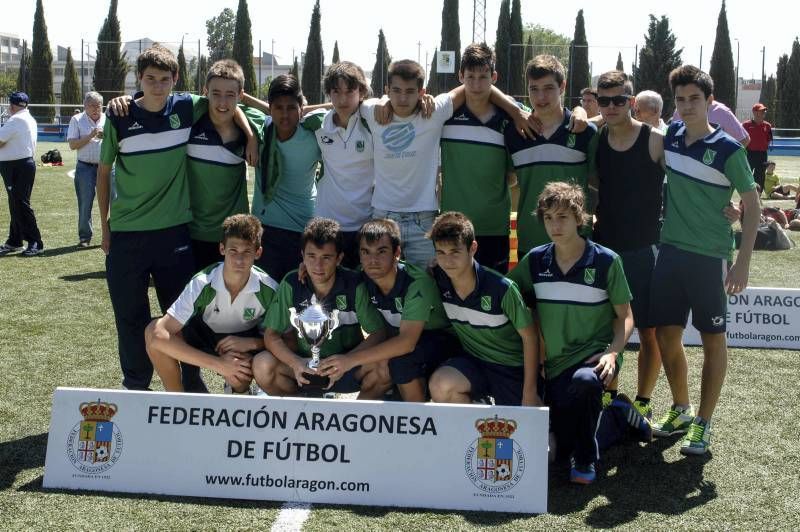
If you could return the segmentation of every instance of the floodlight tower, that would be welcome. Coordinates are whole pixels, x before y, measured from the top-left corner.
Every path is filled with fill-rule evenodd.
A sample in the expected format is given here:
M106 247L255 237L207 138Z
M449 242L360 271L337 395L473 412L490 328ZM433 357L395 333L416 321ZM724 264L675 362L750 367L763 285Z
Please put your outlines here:
M486 41L485 35L486 31L486 0L473 0L473 18L472 41L474 43L480 43Z

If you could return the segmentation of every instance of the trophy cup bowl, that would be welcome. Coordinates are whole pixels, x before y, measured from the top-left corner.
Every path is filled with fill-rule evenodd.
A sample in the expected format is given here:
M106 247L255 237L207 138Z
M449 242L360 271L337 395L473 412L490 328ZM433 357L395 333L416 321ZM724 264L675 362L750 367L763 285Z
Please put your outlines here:
M306 365L312 371L301 374L310 382L302 387L305 389L323 390L330 385L330 378L316 373L320 363L320 347L327 339L331 338L333 330L338 326L338 310L334 310L329 314L312 298L312 304L298 314L294 307L289 308L290 316L290 322L297 331L299 338L304 339L310 347L311 357Z

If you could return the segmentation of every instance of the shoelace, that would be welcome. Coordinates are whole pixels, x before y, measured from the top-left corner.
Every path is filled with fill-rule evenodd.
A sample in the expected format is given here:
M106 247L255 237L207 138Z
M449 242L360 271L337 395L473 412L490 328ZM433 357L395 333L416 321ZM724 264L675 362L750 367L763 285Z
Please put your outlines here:
M686 438L691 442L696 443L701 441L706 427L703 425L693 423L690 427Z
M658 425L663 426L671 423L682 413L678 411L673 409L671 409L659 420Z

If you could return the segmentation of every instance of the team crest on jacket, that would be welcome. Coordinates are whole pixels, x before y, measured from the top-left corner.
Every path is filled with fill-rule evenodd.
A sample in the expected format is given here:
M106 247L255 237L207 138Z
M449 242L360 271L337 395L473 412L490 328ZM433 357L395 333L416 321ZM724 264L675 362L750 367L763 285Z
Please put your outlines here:
M346 295L337 295L336 298L336 306L338 310L345 310L347 307L347 300Z
M576 144L576 135L571 133L568 137L567 142L567 147L572 148L574 148Z
M172 129L177 129L181 126L180 117L176 114L171 114L170 116L169 114L169 119L170 125Z
M703 163L707 165L709 165L713 164L716 155L716 151L707 148L703 156Z
M365 148L365 142L362 140L358 140L356 143L356 150L359 154L360 153L364 152Z
M247 321L253 320L255 317L255 308L249 308L249 307L244 309L243 314L243 319Z
M594 284L596 276L596 270L593 268L586 268L584 271L584 282L589 285Z
M485 311L490 311L492 307L492 301L491 296L486 295L481 297L481 308Z
M396 309L398 312L402 313L403 309L403 303L401 298L399 297L395 297L394 300L395 305Z

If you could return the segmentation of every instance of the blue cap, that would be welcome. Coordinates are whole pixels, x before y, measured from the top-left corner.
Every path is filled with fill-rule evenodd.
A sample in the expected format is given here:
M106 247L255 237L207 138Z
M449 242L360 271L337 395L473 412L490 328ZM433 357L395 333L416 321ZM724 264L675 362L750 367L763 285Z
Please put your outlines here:
M10 94L9 99L11 104L20 106L27 107L28 103L29 103L29 99L28 95L24 92L18 91L20 92L14 92Z

